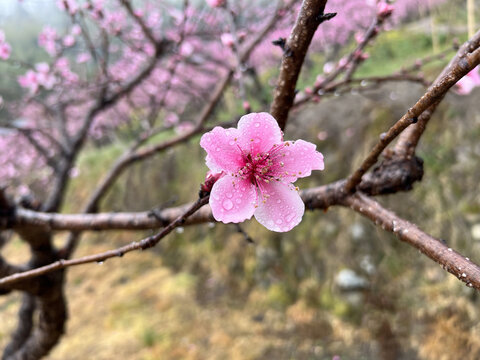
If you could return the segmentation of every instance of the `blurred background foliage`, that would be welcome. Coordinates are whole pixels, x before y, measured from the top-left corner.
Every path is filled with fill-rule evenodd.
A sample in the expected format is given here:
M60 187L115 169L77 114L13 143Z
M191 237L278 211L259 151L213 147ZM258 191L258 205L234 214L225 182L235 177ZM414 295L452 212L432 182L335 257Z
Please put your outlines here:
M250 244L234 225L208 224L178 230L152 250L133 254L101 264L69 269L67 291L71 313L66 335L48 359L330 359L337 354L344 359L480 359L479 293L467 287L417 251L350 211L336 207L324 212L307 212L300 226L283 235L267 231L253 220L240 225L255 242ZM480 93L478 89L467 97L450 94L436 113L418 149L418 155L424 159L425 177L411 192L379 198L380 202L478 262L480 258L480 198L478 194L480 115L477 110ZM381 85L378 89L328 98L293 113L285 134L286 139L300 138L316 143L326 160L326 169L298 182L300 189L325 184L348 175L366 154L379 136L405 112L423 92L422 86L406 83ZM135 211L193 201L205 174L204 154L196 139L149 161L133 166L112 189L103 205L103 211ZM454 37L466 40L464 1L453 1L435 11L436 33L430 31L431 18L421 16L395 30L382 34L372 47L368 48L370 59L363 64L357 76L385 75L426 55L449 47ZM79 174L70 185L66 212L78 211L98 181L129 142L129 129L125 129L124 135L108 144L91 145L78 162ZM41 25L27 18L20 24L1 20L9 41L32 63L43 59L34 42ZM85 234L76 256L82 256L116 247L153 233L109 232ZM0 346L5 344L15 323L19 300L14 296L0 299ZM307 62L299 85L308 85L323 66L325 55L312 53ZM15 81L15 70L10 67L7 76L0 77L1 94L6 100L19 96L20 90ZM227 93L214 118L228 120L240 111L234 93ZM7 257L21 263L28 252L20 241L12 241L4 251ZM252 92L251 104L254 111L264 110L262 103L271 99L271 89L265 85L262 94ZM446 65L446 59L429 64L423 71L430 80ZM264 85L276 78L275 69L260 75ZM0 64L2 75L7 73L5 66Z

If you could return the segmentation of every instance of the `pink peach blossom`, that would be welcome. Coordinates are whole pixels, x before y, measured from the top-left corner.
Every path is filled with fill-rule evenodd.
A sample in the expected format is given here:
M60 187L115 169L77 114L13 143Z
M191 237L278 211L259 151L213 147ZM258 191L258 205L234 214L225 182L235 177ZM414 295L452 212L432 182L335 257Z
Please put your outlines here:
M76 62L79 64L88 62L91 58L91 55L88 53L80 53L76 58Z
M172 126L178 124L179 120L179 118L177 114L175 113L169 113L165 116L164 123L168 126Z
M210 197L210 204L214 218L225 223L238 223L251 218L253 214L257 220L269 230L280 232L289 231L301 221L305 207L296 188L291 184L299 178L309 176L312 170L324 170L323 155L317 151L314 144L302 140L292 141L283 141L283 135L275 119L269 113L252 113L241 117L237 128L226 129L217 127L202 136L200 144L207 152L206 164L213 173L225 173L214 183Z
M31 94L32 94L36 93L38 89L40 84L39 85L38 77L36 72L32 70L28 70L25 75L21 76L18 77L18 81L21 87L28 88Z
M224 46L232 48L234 44L234 38L232 34L228 33L223 33L221 36L221 41Z
M385 1L380 1L377 5L377 16L381 18L385 18L391 15L394 9L394 6L390 4Z
M71 29L71 34L77 36L81 34L82 33L82 29L80 25L76 24L74 24Z
M207 4L212 7L220 7L224 5L225 4L225 0L206 0Z
M474 88L480 86L480 76L478 72L478 67L477 67L471 71L458 81L455 85L455 89L458 94L463 95L467 95L471 93Z
M185 121L180 123L176 126L175 130L177 134L184 134L190 131L194 128L194 124L190 122Z
M75 37L72 35L66 35L63 39L63 45L66 47L70 47L74 45L75 43Z
M11 52L11 48L9 44L5 42L1 43L0 44L0 58L3 60L7 60L10 56Z

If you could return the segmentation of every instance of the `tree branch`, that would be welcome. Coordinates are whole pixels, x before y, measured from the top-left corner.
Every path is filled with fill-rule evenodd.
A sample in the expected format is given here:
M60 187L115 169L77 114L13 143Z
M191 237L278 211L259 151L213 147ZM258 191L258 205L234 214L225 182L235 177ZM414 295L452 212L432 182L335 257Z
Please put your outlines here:
M153 236L148 237L113 250L76 259L66 260L61 259L48 265L43 266L27 271L19 273L0 279L0 287L10 285L36 277L68 267L95 262L102 262L110 258L116 257L120 257L129 252L137 250L145 250L154 246L162 239L177 227L184 224L188 218L210 201L208 195L198 200L159 233Z
M380 226L385 230L394 233L401 240L418 249L429 258L441 265L443 269L454 275L460 280L464 282L470 287L480 290L480 267L474 263L468 258L450 248L442 241L427 234L421 230L415 225L399 217L394 213L384 208L376 201L361 193L357 193L345 198L345 205L373 221L376 225Z
M186 204L182 206L153 211L137 212L88 214L66 214L39 212L21 208L17 208L13 217L8 221L0 222L0 228L8 228L21 229L34 227L43 229L45 231L60 231L64 230L79 231L91 230L95 231L106 230L142 230L159 228L167 225L186 212L193 204ZM414 182L421 181L423 174L423 163L420 158L413 157L409 159L394 157L384 161L370 173L366 175L359 186L360 190L372 196L412 190ZM331 206L341 204L344 196L342 191L346 180L341 180L330 184L301 191L300 194L308 209L326 209ZM186 225L190 225L215 221L208 206L201 209L184 221Z
M476 42L468 41L468 47L472 52L464 55L457 63L449 65L442 73L442 74L437 80L417 102L414 106L410 108L404 116L399 120L385 133L380 136L380 140L370 152L357 170L348 178L345 188L346 193L354 192L356 187L361 181L363 175L377 162L378 158L385 148L404 130L409 126L417 122L419 117L423 112L442 99L448 90L460 79L474 68L480 63L480 30L475 36ZM473 49L472 43L477 47Z
M327 0L304 0L295 24L285 45L280 72L276 87L273 101L270 110L271 115L276 119L281 129L284 130L288 118L288 114L294 102L296 85L307 51L315 32L320 24L325 19L322 17Z

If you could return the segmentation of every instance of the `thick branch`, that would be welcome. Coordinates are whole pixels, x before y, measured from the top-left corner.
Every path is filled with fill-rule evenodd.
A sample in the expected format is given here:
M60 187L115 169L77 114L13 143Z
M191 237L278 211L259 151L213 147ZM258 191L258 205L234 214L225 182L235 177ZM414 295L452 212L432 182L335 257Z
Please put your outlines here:
M437 105L441 99L438 99L437 103L433 105L419 117L419 120L417 124L408 128L400 135L395 151L404 153L411 155L415 153L415 149ZM464 60L468 60L468 55L476 51L480 46L480 30L468 41L462 45L454 57L444 69L434 82L433 85L439 83L450 70L452 68L460 66L464 66Z
M22 347L29 337L32 331L33 327L33 316L35 309L35 300L33 296L29 294L23 294L22 300L22 304L19 311L18 316L19 321L18 322L17 327L11 336L11 340L4 350L2 360L10 359L18 350L22 348Z
M414 106L410 108L404 116L398 121L385 133L380 136L380 140L367 156L361 165L349 178L344 189L348 193L355 191L356 186L360 183L363 175L377 162L378 158L385 148L404 130L410 125L417 122L420 115L426 110L443 98L447 91L460 79L479 64L480 60L480 49L477 49L480 45L480 32L475 35L479 40L475 43L477 47L471 54L467 54L459 60L456 64L452 64L448 67L448 71L441 73L443 74L427 91L417 102Z
M295 24L289 37L284 47L284 52L278 80L270 112L277 121L281 129L285 128L289 112L294 100L296 84L309 46L314 35L319 25L323 21L322 17L327 0L304 0Z
M480 267L467 258L446 245L442 240L432 237L421 230L415 225L399 217L394 213L384 208L376 201L360 193L345 198L345 205L346 205L368 218L385 230L394 233L401 240L418 249L429 258L438 263L446 270L471 287L480 290Z
M40 276L72 266L95 262L102 262L110 258L117 257L123 257L126 253L137 250L144 250L153 247L178 226L183 225L189 217L195 213L209 201L209 196L205 196L194 203L182 214L164 228L160 233L129 244L125 246L98 254L70 260L64 260L62 259L45 266L41 266L35 269L16 274L0 279L0 287L10 285L30 279L34 277Z
M33 227L39 227L45 230L70 230L74 231L97 230L136 230L153 229L165 226L186 212L192 204L187 204L182 206L160 210L124 213L72 214L65 214L38 212L22 208L18 208L8 223L10 227L19 229ZM394 157L383 162L364 178L359 187L362 191L370 195L381 195L410 190L415 182L421 180L423 175L423 162L418 158L414 157L408 160ZM344 196L342 190L346 180L341 180L330 184L301 191L300 194L308 209L326 209L333 205L341 204ZM208 206L204 207L191 216L185 221L184 225L190 225L215 221Z

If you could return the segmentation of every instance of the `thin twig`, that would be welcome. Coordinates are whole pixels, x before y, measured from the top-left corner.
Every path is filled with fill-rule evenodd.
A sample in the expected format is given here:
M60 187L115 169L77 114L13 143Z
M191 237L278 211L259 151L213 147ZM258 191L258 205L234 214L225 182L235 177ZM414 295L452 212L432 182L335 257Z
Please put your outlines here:
M194 203L182 214L157 234L115 249L100 253L75 259L67 260L60 260L45 266L40 267L35 269L17 273L0 279L0 287L10 285L17 282L35 277L61 269L68 267L95 262L100 263L110 258L116 257L120 257L129 252L137 250L145 250L154 246L162 239L177 227L184 224L187 219L210 200L208 194Z

